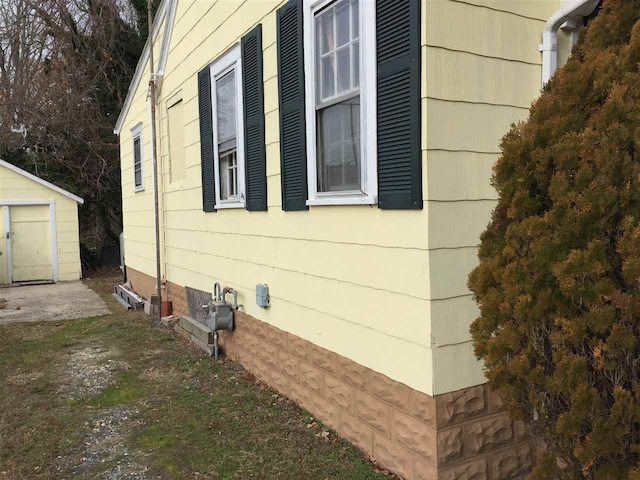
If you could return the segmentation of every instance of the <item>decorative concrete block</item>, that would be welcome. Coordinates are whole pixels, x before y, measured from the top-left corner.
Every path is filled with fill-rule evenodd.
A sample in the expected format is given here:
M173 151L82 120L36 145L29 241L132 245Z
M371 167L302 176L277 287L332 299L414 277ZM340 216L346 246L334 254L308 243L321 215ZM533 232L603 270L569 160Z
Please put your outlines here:
M453 424L468 419L486 414L488 405L485 396L485 387L482 385L454 392L436 396L437 420L438 426L444 426Z
M464 441L463 428L460 426L449 428L443 431L438 431L437 438L438 462L437 461L438 466L454 462L462 459L464 455Z
M272 387L279 391L281 393L285 395L289 395L290 391L290 379L284 375L275 371L270 371L271 379L271 383Z
M329 375L325 375L325 398L329 401L337 406L342 410L351 414L353 414L354 406L354 391L352 387L343 382L334 378Z
M298 382L299 374L299 365L300 361L292 355L284 351L280 350L278 353L278 360L279 370L293 380Z
M337 429L339 425L339 408L318 396L314 396L312 411L316 417L320 419L324 423L333 429Z
M469 424L465 426L465 443L467 456L475 456L490 450L498 448L509 443L514 442L514 434L511 420L505 416L502 415L480 420Z
M313 414L313 392L305 388L299 384L292 382L290 385L290 392L291 390L290 398L304 408L312 412Z
M533 459L531 446L527 443L511 449L497 453L491 458L491 478L497 480L507 480L526 473L533 467Z
M339 434L350 441L364 452L368 454L373 453L373 442L374 432L371 427L348 414L344 413L340 413L340 423L338 429Z
M441 472L438 480L489 480L487 461L484 459L476 459L471 462L451 467Z
M394 412L393 417L393 422L390 429L393 433L393 439L398 443L412 450L417 453L432 465L437 465L437 437L436 430L421 422L407 415L398 412Z
M438 470L433 466L417 459L415 461L415 469L414 476L415 480L438 480Z
M436 415L436 399L433 397L423 393L413 390L411 393L411 404L410 413L415 417L435 428L437 424Z
M494 413L501 412L503 409L503 404L502 400L498 394L498 393L492 390L488 386L486 388L489 404L489 412Z
M413 478L415 469L415 458L410 452L402 448L396 444L380 436L376 435L374 438L374 454L378 461L387 468L405 478Z
M338 374L341 379L346 382L349 383L359 389L365 391L368 383L370 370L344 357L338 357Z
M294 355L301 359L309 361L311 354L311 350L312 344L309 342L301 338L291 334L288 334L288 340L289 352Z
M319 396L323 396L323 375L321 371L314 367L305 363L301 362L300 365L300 384L314 393Z
M266 325L265 331L265 335L266 339L277 347L282 350L287 350L287 334L281 330L271 325Z
M369 392L373 395L389 403L407 413L410 411L410 396L411 390L410 388L379 373L371 372L369 382Z
M390 428L391 408L383 402L368 395L356 392L355 405L355 411L356 417L365 422L385 435L385 436L390 437Z
M274 345L268 342L258 340L256 355L266 364L273 369L277 368L278 362L278 348Z
M310 359L313 364L335 375L337 372L337 355L333 353L315 345L312 345L310 349Z
M536 456L536 444L523 423L510 421L503 413L499 397L483 385L433 397L413 389L361 365L241 312L237 312L235 332L223 332L220 339L228 356L241 363L259 379L286 395L368 454L373 455L380 467L390 470L408 480L455 480L521 479L531 470ZM189 332L178 324L174 328L180 335L210 352L212 347L195 336L204 325L185 325ZM187 305L185 288L169 282L166 287L169 297L174 303L174 312L181 312L180 305ZM154 284L152 278L138 272L131 272L138 285Z

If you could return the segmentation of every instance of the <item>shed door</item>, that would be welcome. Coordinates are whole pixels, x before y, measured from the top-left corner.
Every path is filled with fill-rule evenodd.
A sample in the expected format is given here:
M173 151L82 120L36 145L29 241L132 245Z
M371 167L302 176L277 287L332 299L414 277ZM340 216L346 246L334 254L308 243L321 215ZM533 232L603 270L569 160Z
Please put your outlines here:
M53 271L51 257L51 241L49 211L49 205L34 205L32 206L15 206L10 208L12 272L12 281L17 282L43 280L53 280Z

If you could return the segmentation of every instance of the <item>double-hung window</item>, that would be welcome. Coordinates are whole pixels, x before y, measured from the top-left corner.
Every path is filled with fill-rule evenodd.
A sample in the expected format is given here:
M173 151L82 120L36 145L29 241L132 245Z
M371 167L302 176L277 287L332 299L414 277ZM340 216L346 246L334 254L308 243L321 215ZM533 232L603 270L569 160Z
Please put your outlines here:
M144 181L143 158L142 131L142 124L140 123L135 126L131 131L132 136L133 160L134 186L134 192L144 191Z
M375 2L367 0L305 0L304 18L305 24L305 76L307 131L307 163L309 196L308 205L375 203L377 186L376 171L376 113Z
M243 208L245 204L245 180L243 130L243 116L241 59L239 46L235 46L211 65L211 79L213 118L214 161L216 202L215 207L219 209L226 208Z

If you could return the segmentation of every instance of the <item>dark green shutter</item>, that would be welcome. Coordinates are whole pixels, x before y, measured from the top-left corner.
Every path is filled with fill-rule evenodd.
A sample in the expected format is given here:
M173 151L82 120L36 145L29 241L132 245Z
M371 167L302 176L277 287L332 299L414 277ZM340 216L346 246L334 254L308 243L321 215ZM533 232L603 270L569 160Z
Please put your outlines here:
M287 211L307 209L307 177L304 69L302 0L291 0L277 11L277 50L280 128L281 181L282 187L282 208Z
M198 73L198 91L199 111L200 133L201 159L203 210L207 212L215 211L215 200L214 157L213 135L212 114L211 85L210 70L208 66Z
M264 99L262 48L262 31L260 23L255 28L243 37L241 41L243 88L244 110L246 173L246 209L252 211L267 211L266 161L265 144Z
M379 207L383 209L422 209L421 124L421 98L420 83L421 79L420 54L420 0L377 0L376 8L377 64L377 99L378 189Z

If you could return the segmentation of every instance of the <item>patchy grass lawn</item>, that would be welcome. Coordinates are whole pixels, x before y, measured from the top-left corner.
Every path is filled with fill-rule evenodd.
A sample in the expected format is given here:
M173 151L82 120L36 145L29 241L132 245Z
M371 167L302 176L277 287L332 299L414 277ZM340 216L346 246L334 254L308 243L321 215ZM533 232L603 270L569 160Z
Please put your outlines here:
M97 318L0 326L0 479L64 478L143 479L167 478L272 479L379 479L386 478L351 445L339 439L308 414L274 391L253 381L253 377L237 364L229 361L216 362L162 326L154 325L145 314L123 311L109 294L116 279L98 279L89 283L107 302L113 314Z

